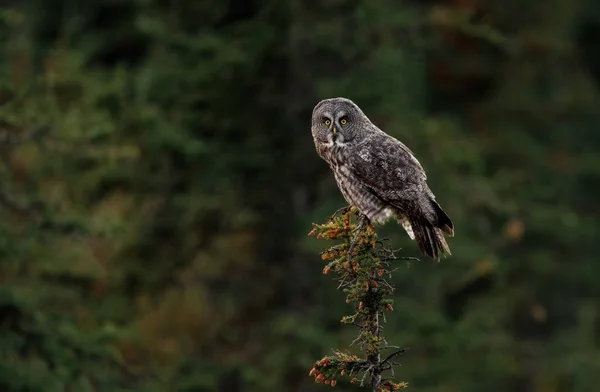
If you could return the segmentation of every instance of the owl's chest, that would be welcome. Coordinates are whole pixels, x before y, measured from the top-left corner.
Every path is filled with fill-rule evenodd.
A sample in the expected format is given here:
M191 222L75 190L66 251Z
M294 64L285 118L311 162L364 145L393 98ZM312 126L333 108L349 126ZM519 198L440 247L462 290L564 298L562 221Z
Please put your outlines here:
M351 204L356 205L361 196L366 190L358 177L353 173L344 153L345 152L335 152L333 149L330 156L327 160L334 174L336 182L345 199Z
M346 165L348 161L347 159L348 149L347 147L334 142L322 144L321 153L322 157L325 159L332 169L342 166Z
M334 174L338 187L345 199L348 203L355 206L360 211L374 221L380 222L384 222L392 215L392 211L388 207L380 198L373 194L371 190L366 186L362 180L355 175L346 157L347 150L340 150L330 149L329 156L325 158L329 164Z

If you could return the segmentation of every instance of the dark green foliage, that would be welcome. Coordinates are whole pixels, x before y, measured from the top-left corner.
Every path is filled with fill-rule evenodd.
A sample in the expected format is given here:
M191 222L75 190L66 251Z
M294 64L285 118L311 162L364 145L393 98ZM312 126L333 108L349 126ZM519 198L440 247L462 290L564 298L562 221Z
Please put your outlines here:
M391 0L137 1L56 1L26 0L3 2L0 17L0 391L322 391L306 377L306 369L333 347L347 347L356 334L338 321L346 308L334 287L317 273L319 245L305 239L305 230L344 203L328 168L316 155L309 131L310 110L321 98L344 95L359 103L373 122L411 147L425 168L433 191L456 225L456 236L448 241L454 256L439 262L399 263L394 274L394 312L387 314L386 339L412 348L403 356L402 378L418 391L591 391L600 383L599 207L596 202L600 181L598 5L592 1L395 1ZM417 255L417 249L397 224L393 223L376 230L403 249L403 255Z
M17 296L18 289L8 286L0 290L0 313L2 320L1 338L2 358L0 365L0 386L2 390L15 391L31 391L94 390L93 386L104 388L118 388L119 382L116 373L122 365L120 356L111 344L118 336L118 330L108 325L101 329L89 330L76 326L72 318L65 317L56 312L48 311L40 312L40 304L30 302Z

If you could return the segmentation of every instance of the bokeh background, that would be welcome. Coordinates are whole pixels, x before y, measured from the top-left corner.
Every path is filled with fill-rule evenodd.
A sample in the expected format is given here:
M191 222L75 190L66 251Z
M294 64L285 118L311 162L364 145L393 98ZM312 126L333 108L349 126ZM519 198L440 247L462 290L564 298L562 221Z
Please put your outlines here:
M314 383L307 373L314 361L353 341L355 330L338 322L350 310L331 278L323 275L319 252L328 245L307 235L313 222L322 222L344 203L328 167L315 153L310 131L311 108L322 98L344 96L357 102L377 125L409 145L428 172L430 186L456 225L456 237L449 241L454 256L437 263L429 259L397 265L395 310L384 327L389 342L410 348L396 377L420 392L590 392L600 386L600 128L600 2L565 0L260 0L4 0L0 18L0 391L266 391L321 391L329 387ZM408 256L419 256L416 246L395 223L378 229ZM340 380L336 389L357 391L361 389Z

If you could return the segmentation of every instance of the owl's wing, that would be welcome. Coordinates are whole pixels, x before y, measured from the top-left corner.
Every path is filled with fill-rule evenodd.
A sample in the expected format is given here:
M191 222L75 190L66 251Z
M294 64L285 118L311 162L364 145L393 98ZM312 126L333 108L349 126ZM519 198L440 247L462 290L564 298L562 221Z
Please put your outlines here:
M410 149L399 141L385 134L380 134L362 143L356 147L355 153L349 157L348 165L353 174L357 177L376 195L382 199L393 204L406 200L415 200L426 187L426 173Z

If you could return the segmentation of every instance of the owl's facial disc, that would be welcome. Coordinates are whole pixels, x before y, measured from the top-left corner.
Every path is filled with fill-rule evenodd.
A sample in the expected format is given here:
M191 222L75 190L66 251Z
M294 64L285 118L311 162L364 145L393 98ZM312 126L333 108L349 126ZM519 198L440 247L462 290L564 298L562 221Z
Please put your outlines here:
M344 144L347 138L345 127L348 125L348 118L345 111L331 110L325 109L321 114L320 121L320 138L322 142L328 145L332 145L336 144L339 145Z

